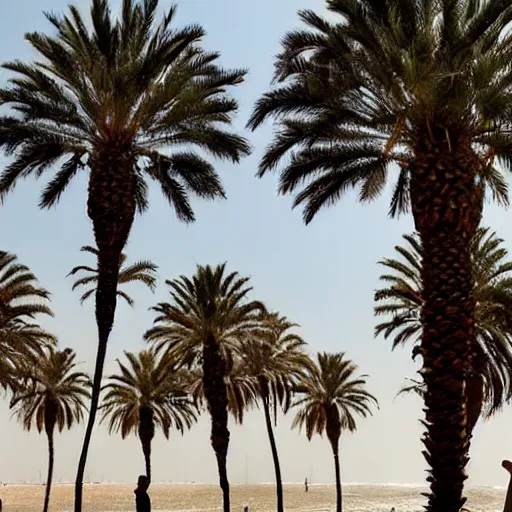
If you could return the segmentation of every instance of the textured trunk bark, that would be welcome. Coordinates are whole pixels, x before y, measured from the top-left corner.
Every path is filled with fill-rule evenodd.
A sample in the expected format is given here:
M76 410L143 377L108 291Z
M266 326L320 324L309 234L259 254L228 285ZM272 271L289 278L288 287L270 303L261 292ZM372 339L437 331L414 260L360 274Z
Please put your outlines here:
M462 495L470 440L467 418L465 382L471 372L468 365L474 338L474 313L473 282L470 252L470 244L481 215L481 193L474 183L479 162L471 147L471 143L461 130L447 128L433 122L418 138L416 145L416 160L411 173L411 201L416 227L421 237L424 251L422 274L424 301L422 312L423 333L421 347L417 350L423 357L422 375L426 385L425 406L427 431L423 439L425 447L424 455L430 467L430 491L427 511L432 512L459 512L465 501Z
M151 482L151 444L155 434L155 430L153 412L150 408L143 407L140 409L139 432L139 438L141 442L145 462L146 474L150 484Z
M223 496L223 512L230 512L230 496L229 483L227 473L227 457L230 435L228 428L228 397L225 383L226 369L226 363L222 355L218 344L211 334L206 341L203 350L203 381L204 391L211 419L211 443L216 455L219 477L219 481Z
M279 458L273 430L269 407L269 399L264 397L263 399L263 403L266 425L270 443L273 459L275 469L277 501L277 512L283 512L284 508L283 499L283 492L281 472Z
M95 310L98 332L98 345L89 415L76 477L74 512L82 512L82 500L83 482L88 452L97 413L104 365L109 337L113 325L117 300L117 287L121 254L127 242L135 215L135 201L134 159L131 155L130 147L112 144L105 148L97 148L96 154L91 160L91 171L88 194L88 214L93 223L93 228L98 251L98 277Z
M49 458L48 470L44 502L43 512L48 512L49 506L50 496L53 476L54 458L54 441L53 437L54 431L54 426L47 433L48 442Z

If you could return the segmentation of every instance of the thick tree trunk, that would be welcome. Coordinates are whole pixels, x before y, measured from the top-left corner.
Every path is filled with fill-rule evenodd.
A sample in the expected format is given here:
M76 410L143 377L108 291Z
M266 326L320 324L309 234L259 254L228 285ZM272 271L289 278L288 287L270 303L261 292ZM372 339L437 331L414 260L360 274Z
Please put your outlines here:
M146 476L151 484L151 444L155 434L155 430L153 412L150 408L142 407L139 412L140 416L139 423L139 438L141 442L145 462Z
M74 512L82 512L82 488L89 447L97 413L104 365L109 337L113 325L117 300L117 287L121 255L128 239L135 215L134 193L135 195L134 161L129 148L113 144L109 147L97 149L95 156L91 161L91 171L88 195L88 214L92 221L98 252L98 275L95 310L98 332L98 345L89 416L80 457L75 486L75 501Z
M264 397L263 400L263 405L264 411L267 430L271 448L275 470L276 482L277 504L277 512L283 512L284 508L283 501L283 492L281 472L279 458L273 430L269 407L269 399Z
M426 448L424 455L430 467L430 492L427 510L431 512L459 512L465 501L462 495L470 440L467 418L465 382L470 373L469 362L474 338L474 313L473 282L470 252L470 243L480 218L481 194L474 183L479 162L471 147L471 141L460 131L433 124L419 136L416 146L416 160L411 173L411 201L416 227L421 237L424 252L422 274L424 301L422 316L423 331L421 346L417 350L423 357L422 375L426 385L425 404L427 431L423 439Z
M326 433L332 448L334 458L335 466L336 492L336 512L342 512L342 493L340 469L339 458L339 441L341 434L341 420L339 412L336 406L332 406L327 410L326 429Z
M223 357L219 346L214 337L210 335L205 343L203 351L203 381L204 391L211 419L211 443L216 455L219 476L219 480L223 495L223 512L230 512L230 496L229 483L227 473L227 457L230 435L228 428L228 397L225 383L226 369L226 363Z
M54 445L53 432L54 428L51 428L51 430L47 431L48 444L49 458L48 471L46 485L44 503L43 512L48 512L50 497L53 476L54 460Z

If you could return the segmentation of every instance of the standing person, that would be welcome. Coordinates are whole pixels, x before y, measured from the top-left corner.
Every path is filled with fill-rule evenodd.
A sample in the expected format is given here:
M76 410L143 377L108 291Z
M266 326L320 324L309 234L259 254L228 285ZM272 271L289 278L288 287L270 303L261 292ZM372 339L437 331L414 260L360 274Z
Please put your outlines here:
M305 491L307 494L308 490L308 481L306 477L305 481L304 486L305 484Z
M138 479L137 487L134 491L136 498L136 512L151 512L151 501L149 496L147 492L149 485L149 480L147 476L141 475Z

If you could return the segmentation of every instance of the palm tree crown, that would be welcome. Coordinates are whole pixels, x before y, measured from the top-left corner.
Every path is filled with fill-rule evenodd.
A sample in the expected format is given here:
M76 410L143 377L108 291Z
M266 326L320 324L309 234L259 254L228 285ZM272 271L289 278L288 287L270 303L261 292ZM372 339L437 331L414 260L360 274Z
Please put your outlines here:
M293 394L293 386L300 375L310 365L310 360L305 351L306 343L301 337L290 330L298 326L277 313L270 313L263 316L261 331L243 340L239 350L242 366L246 375L254 379L257 392L261 399L269 402L274 407L274 418L277 411L277 406L283 406L285 410L289 408Z
M40 434L44 430L48 439L49 461L43 512L48 512L53 474L54 458L54 436L55 426L60 431L82 421L90 395L89 391L90 383L89 377L85 373L75 371L75 354L70 348L59 351L50 346L42 357L33 366L25 368L26 372L19 375L19 382L10 405L26 430L30 430L34 423Z
M48 303L50 295L48 291L38 285L36 277L27 266L19 263L15 255L4 251L0 251L0 386L5 388L14 384L17 376L24 366L32 364L34 356L41 356L43 348L56 342L56 338L35 323L36 315L42 315L54 316Z
M146 408L152 410L155 424L164 434L168 438L172 427L182 433L191 426L197 420L195 408L188 395L186 376L181 370L166 357L159 358L154 351L145 350L136 355L125 351L125 356L128 361L128 366L118 361L119 369L119 374L111 375L105 389L106 393L103 399L103 420L108 420L109 432L120 432L123 439L131 433L137 434L140 421L140 410Z
M249 278L240 277L237 272L226 274L226 265L222 264L215 267L199 265L192 279L185 276L165 283L170 287L173 303L160 303L152 309L159 315L155 318L155 326L146 333L146 339L156 343L158 347L167 347L187 366L201 361L203 345L210 336L220 348L226 360L231 364L242 339L260 326L260 316L265 307L259 301L248 301L247 296L253 288L247 286Z
M471 249L474 284L474 293L476 301L475 319L476 343L474 347L473 363L477 372L483 376L485 387L486 416L491 415L503 405L504 401L510 398L512 391L511 386L510 369L512 365L511 323L512 299L512 262L507 261L508 252L503 245L503 240L488 228L480 227L472 240ZM385 339L392 338L393 349L408 342L418 345L421 337L422 327L420 315L423 303L421 273L423 250L421 242L417 234L402 236L407 244L395 247L399 258L386 258L379 263L387 270L379 279L386 285L375 292L375 312L376 316L385 315L391 318L375 326L375 335L383 334ZM468 401L475 403L477 398L468 396Z
M158 267L153 263L149 261L140 261L128 266L123 266L126 260L126 255L122 253L119 269L118 285L134 282L141 282L147 286L153 292L156 286L156 274ZM83 286L94 285L84 292L80 299L81 303L90 298L95 291L98 280L99 269L86 266L77 266L72 269L68 276L73 275L79 272L85 272L91 275L77 279L73 285L72 289L74 290ZM117 295L125 300L130 306L134 306L134 301L128 294L118 288ZM98 250L90 246L83 246L80 251L88 252L98 256Z
M172 154L162 149L171 147L182 148L195 146L215 156L236 161L250 150L244 139L223 129L237 109L237 102L225 94L226 89L242 82L245 72L241 70L225 71L215 64L219 54L204 51L198 46L205 33L200 26L192 25L183 29L172 29L176 7L170 7L159 25L153 23L159 0L146 0L142 3L124 0L119 20L112 17L107 0L93 0L91 12L92 32L76 7L70 6L68 16L47 15L57 34L49 37L41 33L28 33L26 39L43 60L32 64L13 61L2 66L15 74L8 87L0 90L0 104L11 106L17 113L15 117L4 113L0 118L0 147L16 157L0 175L0 197L4 197L22 176L38 176L59 164L60 168L42 192L40 207L50 207L56 203L75 175L95 165L98 155L115 148L122 151L124 160L134 162L130 171L136 207L143 212L148 206L146 177L155 180L181 220L192 221L194 216L187 196L189 192L208 199L224 197L224 190L212 165L201 156L188 149L179 149Z
M414 161L418 136L433 131L438 120L445 128L444 134L463 132L478 160L478 181L489 186L496 199L507 202L507 188L498 163L508 163L512 141L509 130L511 115L509 97L512 87L507 77L512 50L512 37L507 27L512 19L511 2L477 2L473 0L438 1L360 0L326 0L333 22L308 10L299 11L299 16L308 28L288 33L283 41L283 49L274 66L277 87L259 100L248 125L254 129L270 116L278 120L278 131L260 163L259 176L285 163L280 173L279 191L283 194L295 194L294 206L303 206L305 223L309 223L320 209L333 204L350 188L358 188L360 201L372 200L384 190L390 171L398 173L390 209L392 215L409 210L410 180L415 171Z
M38 364L32 367L31 371L23 376L24 385L12 398L10 406L23 425L26 430L31 430L33 424L40 433L48 426L47 422L49 418L48 412L50 407L54 415L55 424L60 432L82 421L87 407L87 402L90 397L90 379L86 373L75 371L75 354L70 348L59 351L50 346L46 350L46 356L39 359Z
M334 428L337 433L346 430L351 432L356 430L357 425L356 416L366 417L372 413L371 405L377 405L377 400L366 389L366 375L356 376L358 368L353 362L345 358L345 353L332 354L320 352L317 356L317 364L312 366L310 371L300 378L296 387L297 397L292 407L299 409L292 425L305 430L308 439L312 438L313 434L323 435L326 430L330 441L329 427Z
M156 326L145 334L146 339L156 342L159 347L166 347L169 354L182 364L201 372L202 386L196 389L204 396L211 418L211 443L216 455L219 475L219 483L223 493L223 511L230 512L230 498L229 481L227 473L227 459L230 435L228 427L228 412L243 411L243 403L245 396L230 397L231 390L236 392L243 388L228 385L230 376L234 367L236 351L241 340L256 330L260 325L261 314L266 310L262 303L248 300L248 295L252 288L248 286L249 278L240 277L237 272L226 273L226 264L221 264L213 268L209 266L198 266L195 274L191 279L185 276L167 282L171 289L172 303L160 303L154 309L158 315L155 320Z

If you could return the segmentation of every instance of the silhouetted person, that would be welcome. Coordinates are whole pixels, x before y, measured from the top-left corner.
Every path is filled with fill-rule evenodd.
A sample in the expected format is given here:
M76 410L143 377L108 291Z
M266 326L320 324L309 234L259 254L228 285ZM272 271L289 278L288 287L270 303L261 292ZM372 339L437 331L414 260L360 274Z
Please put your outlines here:
M307 494L308 490L308 481L306 477L305 481L304 486L305 484L305 491Z
M149 479L145 475L141 475L138 479L137 487L134 492L136 496L136 512L151 512L151 503L150 498L147 492L149 485Z
M0 512L2 512L2 501L0 498Z

